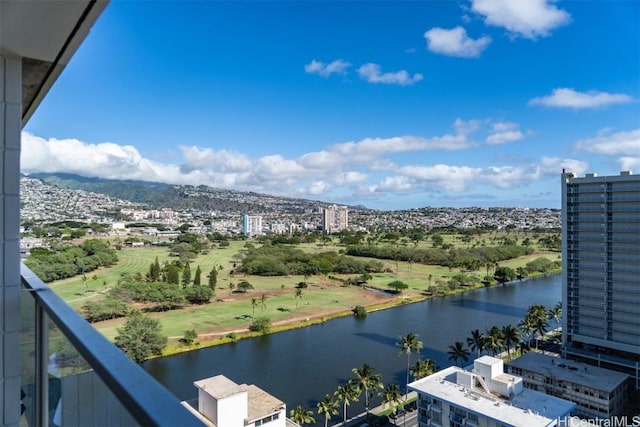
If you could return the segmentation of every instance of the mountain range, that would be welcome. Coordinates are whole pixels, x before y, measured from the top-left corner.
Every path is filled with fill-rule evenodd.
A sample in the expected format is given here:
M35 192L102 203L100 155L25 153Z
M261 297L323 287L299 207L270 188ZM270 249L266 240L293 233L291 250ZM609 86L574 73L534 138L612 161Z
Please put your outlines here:
M112 197L137 203L144 203L157 208L169 208L177 210L217 211L226 213L239 212L283 212L293 214L297 214L309 212L319 207L323 207L333 204L321 201L275 196L251 192L245 192L216 188L207 186L175 185L154 182L127 180L114 180L99 178L91 178L73 174L63 173L33 173L28 177L38 179L48 184L61 188L73 190L81 190L108 195ZM367 210L362 206L349 206L349 210Z

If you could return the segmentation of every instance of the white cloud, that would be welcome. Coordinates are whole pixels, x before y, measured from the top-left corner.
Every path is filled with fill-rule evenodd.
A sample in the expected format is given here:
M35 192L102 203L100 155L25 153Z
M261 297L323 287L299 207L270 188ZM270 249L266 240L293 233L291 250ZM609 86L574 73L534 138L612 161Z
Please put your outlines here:
M640 169L640 157L630 157L626 156L619 159L620 169L623 171L639 171Z
M386 177L377 184L370 187L370 191L377 192L405 192L415 190L415 185L408 177L404 176L394 176L392 177Z
M431 29L424 33L424 36L427 40L427 46L430 51L439 54L467 58L474 58L479 57L482 52L491 42L491 37L485 36L478 39L473 39L467 36L466 30L462 26L458 26L452 29L445 29L437 27Z
M420 165L411 165L398 168L396 177L387 177L384 182L405 182L409 178L414 188L436 188L456 192L468 191L472 187L479 185L487 185L503 189L508 189L557 175L559 176L563 168L574 171L580 175L589 168L585 162L569 159L543 157L538 162L525 166L503 166L475 167L447 165L441 164L428 166Z
M493 124L492 133L487 137L485 142L490 145L498 145L516 141L523 139L526 136L518 129L518 125L514 123L501 122Z
M514 35L530 39L549 36L552 30L567 24L571 21L571 16L565 11L556 7L554 1L546 0L471 0L471 9L484 17L484 21L488 25L504 28Z
M348 184L363 182L368 178L367 174L355 171L347 171L339 174L334 180L337 185L341 185Z
M571 88L557 88L553 90L551 95L533 98L529 101L529 105L537 105L560 108L573 108L575 109L604 107L609 105L629 103L634 100L631 96L623 94L613 94L605 92L594 91L582 92L578 92Z
M589 169L589 164L583 161L572 159L564 159L556 157L542 157L539 164L540 165L541 173L546 176L560 175L563 169L567 171L573 172L577 175L582 175Z
M629 131L624 131L615 133L611 133L608 129L600 132L597 137L580 140L574 144L573 149L577 151L583 151L603 155L614 156L612 155L633 156L637 156L640 151L640 128Z
M243 171L251 166L251 161L243 154L234 151L224 150L216 151L210 148L204 148L192 146L180 146L184 161L183 170L194 170L204 168L210 168L220 172L226 172Z
M318 61L314 59L308 64L306 64L304 68L306 73L312 74L316 74L323 77L328 78L332 74L345 74L347 69L351 66L351 64L341 59L335 60L327 64L321 61Z
M366 194L380 198L387 193L400 192L443 191L460 192L476 186L505 188L528 183L558 173L563 166L580 174L587 167L579 162L565 159L545 159L524 168L506 165L491 167L474 167L462 165L430 164L406 164L398 154L415 153L414 159L427 152L446 152L465 149L479 145L470 139L471 134L482 129L490 121L457 119L453 124L454 131L448 134L428 137L406 136L383 138L369 138L327 146L322 150L291 158L276 154L253 158L244 153L187 145L180 147L182 158L177 157L174 164L161 163L145 158L134 146L111 143L92 144L73 139L46 139L22 132L22 173L63 172L114 179L133 179L178 184L202 185L246 191L314 198L321 195L346 199ZM493 124L492 129L497 132L508 132L518 125L505 122ZM625 164L633 164L631 158L637 151L624 160Z
M96 144L90 144L74 139L58 139L54 138L47 140L23 131L22 136L21 169L24 173L37 172L63 172L74 173L90 177L95 177L157 181L176 183L181 174L177 166L158 163L142 157L135 147L128 145L120 145L108 142Z
M394 84L395 85L406 86L411 85L422 80L424 75L417 73L412 76L405 70L394 72L381 73L381 68L378 64L368 63L363 65L357 70L359 75L364 79L370 83Z
M321 181L315 181L311 183L308 187L305 192L306 194L315 195L319 195L324 194L331 190L331 186L329 184L324 181L320 180Z

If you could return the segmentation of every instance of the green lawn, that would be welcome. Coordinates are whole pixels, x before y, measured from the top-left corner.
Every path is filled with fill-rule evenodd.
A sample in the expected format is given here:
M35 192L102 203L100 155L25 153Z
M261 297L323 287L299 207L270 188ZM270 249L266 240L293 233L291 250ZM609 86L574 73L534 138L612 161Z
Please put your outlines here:
M322 276L313 276L307 279L308 285L300 299L295 298L295 285L304 280L302 276L267 277L232 275L234 256L243 249L246 242L237 241L224 248L213 248L190 262L192 275L199 265L203 273L202 284L207 285L207 275L212 268L224 267L219 271L216 293L210 304L199 306L190 305L182 309L150 314L161 321L164 333L173 338L174 344L187 330L194 329L200 334L200 341L216 338L222 331L245 330L251 324L253 316L268 316L275 325L322 317L332 317L340 313L347 313L356 305L368 306L397 304L408 298L413 300L424 299L424 290L460 272L439 266L385 260L381 261L391 272L375 274L369 285L384 289L392 280L403 280L410 288L402 293L402 298L384 297L356 286L346 287L341 282ZM115 266L88 273L86 282L80 276L50 283L51 288L78 311L88 300L104 298L103 292L114 286L122 273L147 273L150 265L157 257L160 263L172 260L167 247L142 247L138 248L124 248L118 252L119 261ZM535 254L499 263L514 269L540 256L544 256L552 260L558 259L558 253L537 250ZM124 318L94 324L107 338L112 339L117 335L117 328L124 323ZM329 244L304 244L297 246L306 252L341 251L336 238ZM452 235L443 235L445 242L464 247L482 240L497 239L492 235L488 237L474 237L473 242L466 243ZM237 284L241 280L248 280L256 288L244 294L230 291L229 283ZM260 298L263 294L267 296L266 307L252 305L252 298ZM431 242L427 240L419 243L416 247L431 247ZM485 267L473 273L480 278L486 274ZM414 246L414 242L404 242L409 246Z

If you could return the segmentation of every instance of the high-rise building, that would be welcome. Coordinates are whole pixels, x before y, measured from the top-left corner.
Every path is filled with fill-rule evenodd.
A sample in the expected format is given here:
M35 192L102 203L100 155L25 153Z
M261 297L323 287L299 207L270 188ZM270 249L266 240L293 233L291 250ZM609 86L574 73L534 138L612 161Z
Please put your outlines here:
M256 236L258 235L262 235L262 216L250 215L245 214L243 216L242 231L243 235L250 237Z
M630 172L623 172L619 175L598 177L594 174L578 177L571 173L562 173L562 206L563 318L564 357L580 359L593 364L627 373L633 377L637 389L640 366L640 175L634 175Z
M346 229L348 226L348 208L345 206L332 205L327 207L323 209L323 227L324 231L328 234L336 233Z

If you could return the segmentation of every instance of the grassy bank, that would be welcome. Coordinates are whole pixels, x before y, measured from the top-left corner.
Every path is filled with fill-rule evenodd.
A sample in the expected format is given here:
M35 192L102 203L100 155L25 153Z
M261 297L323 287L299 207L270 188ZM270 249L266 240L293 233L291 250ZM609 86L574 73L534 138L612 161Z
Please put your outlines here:
M350 276L288 276L268 277L233 275L233 264L246 242L232 242L229 247L211 249L190 262L192 273L198 265L203 273L203 284L206 284L206 275L211 269L220 267L215 295L211 303L203 305L188 305L178 310L149 313L161 322L164 334L171 339L165 354L170 354L202 347L227 343L232 340L226 336L234 332L234 340L260 335L248 330L255 317L269 317L272 323L272 333L324 322L334 318L352 315L352 308L359 305L366 307L369 312L439 296L462 292L483 287L480 283L452 290L443 285L460 271L440 266L383 260L386 272L374 274L367 286L387 291L389 282L400 280L409 285L408 289L397 295L369 291L358 286L347 286L342 281ZM78 311L89 300L105 299L105 293L116 284L122 273L146 273L157 256L160 263L172 260L166 247L124 248L118 252L119 261L114 267L89 273L85 282L79 277L58 281L50 284L51 288ZM556 261L559 254L537 250L534 254L499 263L515 269L541 256ZM117 329L124 324L125 319L115 319L93 324L97 329L112 341L118 333ZM180 340L186 331L193 329L197 331L199 346L183 346ZM299 249L311 252L332 250L339 251L341 247L332 245L302 244ZM229 284L248 280L255 288L245 293L230 289ZM304 279L308 287L303 289L301 298L295 297L296 285ZM264 294L266 304L255 304L253 300L260 300ZM484 268L474 273L479 277L485 276Z

